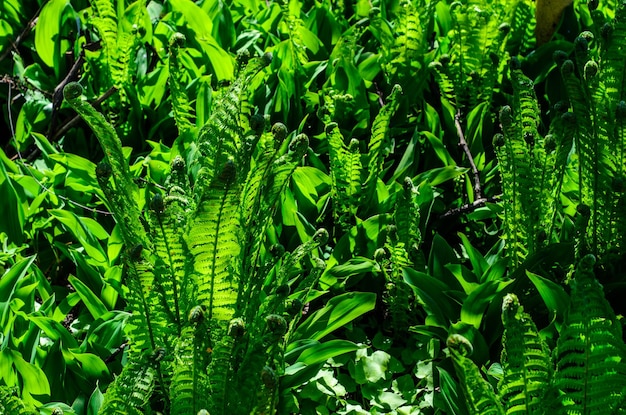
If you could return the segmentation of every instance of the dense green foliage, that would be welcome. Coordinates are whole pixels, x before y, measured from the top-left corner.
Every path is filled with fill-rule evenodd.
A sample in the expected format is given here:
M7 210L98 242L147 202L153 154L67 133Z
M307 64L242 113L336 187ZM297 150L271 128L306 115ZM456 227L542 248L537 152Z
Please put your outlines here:
M0 162L0 274L0 414L354 414L621 413L626 405L626 349L623 336L624 251L625 103L624 85L626 5L618 1L575 1L567 7L556 29L534 15L546 2L491 0L306 1L193 0L6 0L0 3L0 60L4 129Z

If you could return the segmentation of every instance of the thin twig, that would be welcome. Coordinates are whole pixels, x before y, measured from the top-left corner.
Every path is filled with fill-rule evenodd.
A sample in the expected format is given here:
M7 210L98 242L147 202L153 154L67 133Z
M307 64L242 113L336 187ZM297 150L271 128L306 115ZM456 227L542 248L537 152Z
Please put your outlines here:
M0 62L4 60L10 53L13 50L17 51L19 45L22 41L36 25L39 15L44 6L48 2L44 1L39 8L33 17L29 21L22 31L15 40L11 42L11 47L8 47L0 56Z
M461 146L466 155L471 167L472 172L474 177L474 192L475 200L483 199L482 194L480 179L480 174L474 162L473 157L470 151L467 143L465 139L460 120L461 116L460 110L458 110L455 116L455 124L457 132L459 139L459 146Z
M485 206L487 202L488 203L493 203L497 201L498 197L492 197L488 198L483 198L477 199L472 203L461 206L457 208L452 209L446 212L439 216L439 219L442 219L457 216L466 213L470 213L481 207Z
M47 136L50 136L53 131L58 111L61 106L63 99L63 88L69 83L78 79L79 72L81 67L84 62L84 49L81 49L81 52L64 78L54 89L52 100L52 113L48 130Z

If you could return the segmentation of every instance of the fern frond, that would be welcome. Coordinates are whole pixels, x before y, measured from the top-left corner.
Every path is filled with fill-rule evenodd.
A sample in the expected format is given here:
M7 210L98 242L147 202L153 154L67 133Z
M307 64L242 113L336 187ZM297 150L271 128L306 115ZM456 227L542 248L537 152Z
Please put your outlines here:
M571 303L560 333L554 357L557 365L554 380L555 386L563 393L559 399L568 414L611 413L621 401L621 394L626 384L626 347L623 342L621 325L604 296L603 289L595 278L593 269L595 261L594 255L586 255L578 264L572 284Z
M164 352L161 348L154 357L140 356L138 360L132 360L127 363L119 374L109 386L104 396L104 401L99 413L101 415L142 415L145 407L149 405L149 401L154 391L157 377L157 373L154 366L158 364L158 358Z
M252 80L260 70L271 62L271 55L267 54L260 58L252 59L239 74L237 78L216 102L215 106L207 123L199 132L197 142L202 155L198 160L205 169L204 182L211 183L216 175L220 173L223 166L231 160L235 162L239 179L243 180L247 175L247 171L242 170L248 163L249 150L242 146L242 134L249 130L248 119L249 115L242 111L242 103L247 100L248 88ZM201 193L198 188L195 193Z
M403 274L403 270L408 267L412 266L412 262L407 251L405 242L399 239L400 230L398 226L390 224L387 228L387 240L384 247L375 252L375 258L381 265L381 269L385 277L386 283L383 298L383 302L389 310L390 318L390 329L396 334L405 333L410 326L411 306L412 293L409 287L404 281Z
M288 152L274 161L271 176L268 181L266 189L263 195L262 209L275 209L278 200L294 171L307 151L309 144L309 140L307 134L297 134L288 145Z
M381 109L375 118L372 124L370 141L368 147L368 176L363 186L364 190L361 202L364 203L370 200L375 196L377 182L382 171L385 156L384 149L388 144L389 136L389 127L391 119L399 107L399 100L402 93L402 88L398 85L394 85L385 105Z
M511 35L507 43L511 51L512 56L520 54L522 55L535 48L536 41L535 34L536 23L534 2L527 0L521 0L514 3L512 16L508 20L511 24Z
M278 151L287 135L287 129L285 125L281 123L277 123L272 126L271 134L267 133L262 135L259 141L258 148L258 155L253 161L254 165L251 168L245 183L242 195L242 211L244 226L249 228L254 220L258 218L258 213L261 206L261 201L263 193L261 190L264 186L272 172L272 166L278 155Z
M214 182L204 193L198 202L187 229L185 240L193 260L199 303L207 307L208 319L228 321L234 316L241 267L240 218L238 210L241 188L236 179L236 169L233 162L229 161L224 166L221 173L215 178Z
M216 343L212 351L212 356L211 361L208 367L208 375L211 394L210 397L210 413L218 414L243 413L242 408L229 407L236 402L250 402L249 397L245 399L228 399L231 397L251 393L251 390L235 390L231 390L230 385L235 385L234 381L235 361L234 350L237 342L243 341L245 330L245 326L243 320L239 318L235 318L229 322L226 334L220 328L221 338Z
M77 83L70 83L64 87L64 97L76 112L84 119L94 132L105 154L107 162L110 167L110 172L121 204L112 204L111 207L117 222L123 224L122 229L125 244L130 247L140 244L149 246L144 230L141 225L139 210L137 206L138 194L138 189L133 180L123 154L121 142L114 129L106 119L89 104L82 100L82 87Z
M552 373L552 366L549 348L541 338L535 325L528 314L524 312L515 294L507 294L503 301L502 319L505 330L503 337L502 367L504 374L499 383L499 393L507 414L521 413L528 414L543 414L545 404L543 399L550 382Z
M623 69L626 64L626 58L622 52L623 43L626 38L626 5L621 2L617 2L617 8L606 8L607 11L615 10L615 17L612 22L608 23L601 28L601 33L606 43L604 52L602 55L601 65L603 76L603 82L606 84L607 94L611 102L616 103L624 99L624 88L626 80Z
M186 275L186 249L184 244L183 235L188 213L187 206L188 202L186 196L180 193L182 189L176 187L171 189L170 195L164 200L158 192L150 202L150 212L146 215L150 231L150 235L158 261L155 264L158 271L156 280L165 302L166 313L171 317L168 323L173 324L179 331L181 326L181 313L184 309L179 302L184 299L182 289Z
M420 1L421 2L402 1L398 13L398 17L394 29L396 37L392 46L387 53L387 48L383 48L383 69L391 84L399 83L417 94L424 88L427 76L422 76L418 73L424 69L424 58L427 54L429 29L434 16L434 8L436 3Z
M180 135L193 131L195 125L191 120L193 117L193 110L190 104L181 80L182 69L179 60L179 56L186 40L184 36L179 33L175 33L170 40L169 49L169 72L168 83L170 88L173 114Z
M511 3L493 2L488 8L481 2L470 1L464 4L458 3L451 5L451 14L454 24L454 42L451 57L452 65L457 71L454 77L456 101L457 108L472 108L481 102L490 100L505 60L506 41L510 26L499 26L503 23L510 21L507 12L513 9Z
M394 214L394 220L397 230L398 240L405 245L410 252L416 252L419 248L421 241L421 235L419 227L420 223L420 215L419 206L417 201L418 191L409 176L404 179L403 187L399 195L396 199L396 206Z
M472 353L473 348L470 342L462 336L457 334L453 334L447 338L447 345L451 355L457 375L461 382L468 407L471 414L482 415L493 414L502 415L506 414L504 410L492 388L483 378L479 369L471 359L467 356Z
M175 349L172 376L169 393L171 397L171 415L197 414L199 410L208 408L209 396L209 388L208 377L206 373L206 367L210 359L210 339L208 325L205 320L201 306L195 306L189 314L188 320L179 337Z
M331 195L333 202L333 212L336 223L344 229L349 229L353 224L350 207L355 205L350 203L351 198L348 192L350 184L347 170L349 169L350 164L348 160L351 155L348 148L344 142L344 138L338 127L337 123L333 122L326 126L326 133L329 149L331 188Z
M128 307L132 314L125 328L130 340L131 350L142 352L146 350L151 353L159 347L165 347L170 346L166 343L169 339L167 335L168 320L163 308L164 301L161 292L156 288L154 263L149 259L149 255L140 244L130 250L126 261L128 274L126 280L129 291L126 299Z
M34 415L38 413L33 408L29 408L17 395L17 388L9 387L2 385L0 388L0 414L15 415Z
M117 78L113 76L113 69L117 67L115 60L118 36L118 29L117 14L115 8L114 2L110 0L91 0L90 3L95 15L91 18L91 22L97 30L102 41L103 48L107 63L107 70L110 77L117 82Z
M503 185L503 191L506 198L504 202L506 234L506 246L508 250L508 255L514 266L520 264L526 256L529 248L526 243L528 236L528 230L532 229L532 225L528 224L528 218L525 209L523 197L532 187L527 145L523 139L520 125L513 115L511 107L505 105L500 112L500 120L504 134L497 139L495 144L497 154L502 163L501 173Z
M123 94L124 87L132 82L132 69L134 62L135 52L139 43L138 31L139 32L141 25L140 13L137 14L137 21L128 23L132 30L125 30L124 25L120 24L116 10L116 5L114 1L110 0L89 0L94 14L90 20L98 32L102 42L106 65L107 78ZM148 13L144 7L143 12Z

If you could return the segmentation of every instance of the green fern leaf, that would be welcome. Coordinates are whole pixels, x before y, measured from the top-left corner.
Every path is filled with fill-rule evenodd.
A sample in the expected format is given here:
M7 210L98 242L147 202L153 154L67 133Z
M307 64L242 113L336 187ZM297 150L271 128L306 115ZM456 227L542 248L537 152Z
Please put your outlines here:
M523 413L528 414L543 414L544 406L543 398L548 388L552 373L549 347L541 338L535 325L528 314L524 312L515 294L509 294L504 298L503 305L502 319L505 329L503 339L502 366L504 374L499 383L499 394L505 407L507 414Z
M38 413L33 408L29 408L17 395L17 388L13 388L2 385L0 388L0 414L15 415L34 415Z
M82 87L77 83L69 83L64 89L64 97L72 107L88 124L94 132L105 154L107 162L110 167L109 172L113 179L119 203L112 203L111 207L117 223L123 224L121 229L124 237L124 241L129 248L141 244L150 247L144 231L141 225L139 209L136 202L138 194L138 189L131 175L122 150L121 142L112 125L88 103L82 100Z
M377 182L382 171L385 157L384 148L388 145L389 135L389 127L391 118L397 110L399 106L399 100L402 93L402 88L398 85L394 85L391 93L388 98L386 105L379 111L372 124L371 133L371 138L368 147L368 176L363 186L364 190L361 202L366 203L374 198Z
M189 251L192 256L199 302L207 308L208 318L225 321L229 321L234 315L238 289L238 282L241 270L241 236L239 208L241 185L236 183L234 162L230 161L225 164L220 175L215 178L213 185L206 190L199 201L190 221L185 238Z
M394 44L389 50L383 49L383 69L391 84L398 83L419 94L426 82L426 76L420 76L419 71L424 70L424 57L427 56L428 46L427 38L429 34L428 29L434 17L434 8L436 3L423 1L416 2L402 1L398 13L398 18L394 28L396 36Z
M171 397L171 415L196 414L200 410L208 407L209 397L209 385L206 368L210 358L209 330L201 306L196 306L190 312L188 322L182 330L177 342L174 355L173 370L169 393Z
M186 273L186 249L184 245L183 232L185 228L187 213L187 201L185 195L178 193L175 187L164 201L159 193L152 198L150 211L147 217L151 237L156 255L158 259L155 264L158 271L156 275L158 284L166 304L165 308L171 318L168 323L173 323L178 330L181 326L181 310L185 310L187 304L180 305L181 299L184 299L182 287L185 283Z
M622 393L626 384L626 347L623 342L621 325L604 296L602 288L595 278L593 270L595 259L592 255L587 255L579 262L572 285L571 304L560 333L554 357L557 366L554 379L554 386L561 391L560 401L563 406L563 413L576 414L611 413L622 400Z
M467 339L462 336L457 334L452 334L447 341L447 345L451 355L457 375L461 382L470 414L483 415L491 414L502 415L506 414L504 410L490 385L484 380L478 368L471 359L467 357L472 352L473 348Z
M184 36L179 33L175 33L170 40L169 51L169 74L168 83L170 87L173 114L180 135L193 131L195 124L191 121L193 110L189 103L189 99L186 94L182 82L182 70L180 62L180 58L181 48L183 48L186 40Z
M150 398L154 392L157 375L155 365L158 365L158 356L162 356L163 351L161 348L154 357L141 357L136 361L131 360L124 367L122 371L108 388L104 396L104 401L99 413L101 415L139 415L143 414L143 410L149 403Z
M147 259L148 255L140 245L131 249L126 262L128 266L128 276L126 280L129 290L126 300L132 314L125 328L131 342L132 351L145 351L151 352L160 347L167 347L169 338L168 333L168 320L163 308L164 301L162 295L156 288L154 264Z
M420 215L419 206L417 202L418 191L409 177L405 177L402 190L396 199L396 208L394 214L394 221L397 229L397 233L399 242L403 243L411 253L415 253L419 248L421 241L421 236L419 228L420 220Z
M212 351L212 357L208 369L208 375L211 394L210 397L210 413L216 414L243 413L242 408L228 407L235 402L250 402L249 397L241 400L229 399L232 396L236 396L245 393L251 393L251 390L230 390L233 384L234 374L234 353L235 343L243 341L243 337L245 332L245 326L243 320L239 318L235 318L230 321L228 325L228 330L215 345ZM222 328L219 332L223 333Z

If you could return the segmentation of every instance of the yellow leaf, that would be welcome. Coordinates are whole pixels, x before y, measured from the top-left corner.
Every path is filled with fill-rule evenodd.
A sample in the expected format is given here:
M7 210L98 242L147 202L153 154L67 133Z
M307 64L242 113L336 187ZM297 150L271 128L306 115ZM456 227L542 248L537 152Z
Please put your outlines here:
M537 47L549 41L557 27L564 9L572 3L572 0L536 0L536 7L535 14L537 23L535 32L537 43Z

